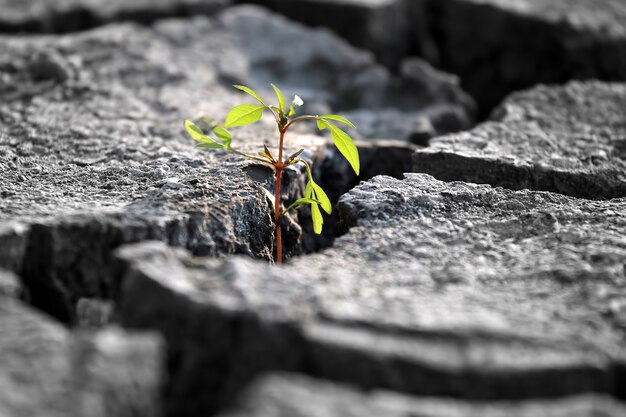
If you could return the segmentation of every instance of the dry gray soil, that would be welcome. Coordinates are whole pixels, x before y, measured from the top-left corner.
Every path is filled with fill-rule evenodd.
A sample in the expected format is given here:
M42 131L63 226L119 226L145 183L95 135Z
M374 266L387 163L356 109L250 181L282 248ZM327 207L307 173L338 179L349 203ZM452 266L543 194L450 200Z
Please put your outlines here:
M326 417L577 417L626 416L626 83L626 7L621 0L535 2L528 0L256 0L257 5L235 5L226 0L93 1L89 0L0 0L0 415L10 417L117 416ZM207 115L221 121L233 105L252 102L230 85L245 83L271 98L270 81L305 100L304 113L338 112L353 121L363 171L357 178L327 138L309 124L288 132L287 153L300 149L335 206L321 236L314 235L306 209L284 217L286 266L274 266L273 173L269 167L219 151L198 149L184 133L181 121ZM234 129L234 145L251 153L276 144L275 126L265 118L257 125ZM283 205L303 194L306 171L292 166L284 175Z

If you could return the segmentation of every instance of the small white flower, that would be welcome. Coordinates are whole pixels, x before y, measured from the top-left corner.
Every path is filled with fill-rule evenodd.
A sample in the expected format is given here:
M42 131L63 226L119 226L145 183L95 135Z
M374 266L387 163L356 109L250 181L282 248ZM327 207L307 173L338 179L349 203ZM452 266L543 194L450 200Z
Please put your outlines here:
M292 106L302 106L304 103L302 99L297 95L296 94L292 102Z

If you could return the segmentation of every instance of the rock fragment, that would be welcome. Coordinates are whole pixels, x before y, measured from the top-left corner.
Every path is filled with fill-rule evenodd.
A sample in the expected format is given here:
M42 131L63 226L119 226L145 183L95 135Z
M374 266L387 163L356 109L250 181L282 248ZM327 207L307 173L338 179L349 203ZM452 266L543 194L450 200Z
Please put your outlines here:
M355 417L370 416L407 417L417 415L425 417L532 417L540 416L561 417L585 417L596 414L611 417L622 416L626 411L624 405L608 397L593 395L578 396L552 400L532 400L513 402L493 402L487 403L462 401L446 399L412 397L384 391L364 392L356 390L350 387L293 374L276 373L258 379L242 394L230 410L219 414L219 417L291 417L295 415L306 417L322 416L329 417Z
M410 42L412 30L412 23L406 13L405 1L399 0L303 0L296 2L285 0L254 0L249 2L262 5L310 26L325 26L341 36L357 47L372 51L381 62L387 65L398 64L401 58L410 53Z
M156 20L170 17L202 15L211 15L231 4L230 0L146 0L127 2L120 0L110 0L105 2L93 0L59 0L52 2L41 0L36 0L24 2L16 2L9 0L1 0L0 8L4 12L0 17L0 32L11 33L27 32L48 33L66 33L84 30L109 23L121 21L132 21L142 23L150 23Z
M470 131L437 138L431 141L431 147L416 151L413 171L427 173L446 181L464 181L489 184L515 189L545 190L583 198L606 199L626 196L626 84L587 82L572 82L564 86L540 86L511 96L494 112L492 119Z
M120 329L111 328L92 334L69 334L67 330L51 320L12 299L0 295L0 412L5 417L34 416L64 417L69 416L85 416L104 417L113 416L159 415L161 408L158 395L162 382L161 378L162 342L155 334L130 334Z
M447 396L476 400L520 400L595 392L622 397L625 374L623 303L625 299L623 265L626 254L623 198L611 201L582 200L551 193L507 190L462 182L444 183L424 174L412 174L402 181L381 176L360 185L340 199L341 220L351 229L326 251L298 258L281 269L247 259L203 260L151 244L126 247L117 254L122 266L119 312L123 324L132 328L160 329L178 358L184 357L170 381L175 388L166 399L171 413L184 416L216 409L229 402L252 377L272 369L294 371L368 388L383 388L425 396ZM199 386L213 395L190 403ZM154 300L138 307L138 299Z
M15 298L19 297L22 291L22 287L17 276L12 272L0 269L0 297L6 297Z
M509 93L543 83L562 83L572 79L599 79L609 81L625 81L626 70L626 4L620 0L602 0L598 1L578 0L560 0L545 2L538 2L530 0L511 1L493 0L426 0L431 14L429 25L432 29L418 33L419 42L437 46L439 66L461 77L464 87L478 102L483 111L493 108Z
M3 222L0 226L0 266L11 271L19 271L21 268L26 249L28 226L17 222Z
M559 0L544 2L529 0L504 1L500 0L356 0L307 0L295 2L287 0L252 0L309 25L328 27L355 45L372 51L379 61L396 68L406 57L419 55L435 66L459 76L464 89L478 102L481 115L486 116L506 96L512 92L531 87L539 83L563 83L570 80L600 79L607 81L624 81L626 72L626 7L621 0Z

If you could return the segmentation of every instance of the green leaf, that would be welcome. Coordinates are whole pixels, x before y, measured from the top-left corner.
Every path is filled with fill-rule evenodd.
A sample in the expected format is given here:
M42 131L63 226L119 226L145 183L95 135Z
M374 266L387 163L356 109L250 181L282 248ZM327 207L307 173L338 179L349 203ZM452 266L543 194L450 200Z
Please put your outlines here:
M216 142L205 142L197 144L199 145L196 146L200 148L219 149L217 148L222 149L225 147L223 145Z
M192 139L200 143L199 147L208 148L223 148L223 145L218 143L208 136L204 134L200 128L192 122L188 120L185 120L184 125L185 129Z
M277 87L273 84L271 84L271 85L275 92L279 103L280 114L283 115L285 111L285 100L283 95L279 88Z
M329 115L323 115L318 117L322 119L323 119L336 121L347 125L353 128L357 127L351 122L345 118L344 117L332 114L327 114Z
M327 127L325 122L321 119L317 119L317 126L320 131L323 131Z
M300 205L308 204L313 205L317 205L321 203L317 200L309 198L301 198L295 201L284 210L283 213L285 213L294 208Z
M332 214L332 206L330 201L328 197L322 188L317 184L311 181L313 190L316 198L324 211L328 214Z
M357 175L359 175L360 169L360 164L358 151L350 136L343 131L332 124L327 122L324 122L329 129L333 140L337 148L350 164Z
M201 129L192 122L190 120L186 120L185 119L184 124L185 129L187 132L191 137L193 139L199 142L202 142L205 136Z
M318 204L311 204L311 213L314 231L317 235L321 233L324 221L320 210L319 209L319 204L329 214L331 213L331 206L330 201L323 189L316 184L311 178L305 188L305 198L315 200Z
M324 221L321 213L319 209L319 205L317 204L311 204L311 213L313 225L314 233L317 234L321 234L322 229Z
M262 105L266 107L267 105L261 97L253 90L248 87L241 85L235 85L232 87L234 87L242 91L243 91L251 96L261 103Z
M225 147L229 148L232 141L232 136L227 130L220 126L214 126L213 131L219 140L223 143Z
M264 106L245 104L239 105L230 110L226 118L224 126L227 127L233 127L242 126L253 123L257 122L261 117L263 112Z
M295 204L300 205L305 204L318 204L322 203L318 200L310 198L302 198L297 200L292 204Z

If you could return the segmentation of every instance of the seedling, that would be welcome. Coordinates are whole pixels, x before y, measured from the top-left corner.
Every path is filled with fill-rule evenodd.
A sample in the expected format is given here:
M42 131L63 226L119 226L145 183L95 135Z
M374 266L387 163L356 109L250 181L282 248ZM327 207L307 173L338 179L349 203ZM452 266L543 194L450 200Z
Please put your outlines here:
M294 123L315 120L319 130L328 129L336 147L347 160L358 176L360 168L358 151L350 136L335 125L337 123L355 127L350 121L343 117L334 114L320 115L296 115L296 108L303 105L303 101L296 95L287 109L283 94L275 85L271 84L276 94L278 106L270 105L254 91L246 86L238 85L233 86L253 97L259 104L244 104L236 106L229 111L223 126L213 123L212 130L215 138L204 133L199 127L189 120L185 120L184 126L188 134L198 143L197 147L211 149L222 149L267 165L271 166L275 173L275 195L274 211L276 254L276 264L282 264L282 242L281 219L288 211L310 204L313 229L316 234L321 234L324 220L320 208L328 214L332 211L331 202L322 188L314 182L309 162L299 157L304 148L283 159L283 149L286 132ZM232 147L232 134L225 129L254 123L260 120L265 110L275 118L279 134L277 158L266 145L257 155L249 155ZM281 179L284 168L301 162L306 168L308 180L303 197L294 201L281 211L280 201Z

